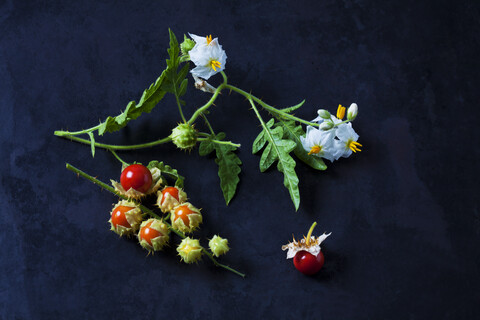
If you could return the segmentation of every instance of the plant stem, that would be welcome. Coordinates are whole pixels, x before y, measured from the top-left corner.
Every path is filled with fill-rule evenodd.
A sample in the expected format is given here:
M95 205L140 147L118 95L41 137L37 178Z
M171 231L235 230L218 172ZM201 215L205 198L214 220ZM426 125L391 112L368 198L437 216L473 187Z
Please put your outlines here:
M314 228L316 227L317 223L318 222L314 222L310 228L306 237L306 245L308 246L310 243L311 234L312 234Z
M110 149L109 151L114 155L116 159L120 161L123 165L129 166L129 163L128 163L121 159L118 155L114 150Z
M215 135L215 133L210 123L205 115L205 114L202 113L201 115L210 131L212 135Z
M204 138L199 138L196 140L200 141L209 140L213 142L218 144L229 145L239 148L240 146L241 148L241 144L237 144L233 143L230 141L224 141L212 139Z
M146 148L169 142L173 139L169 136L168 137L150 142L141 144L131 145L116 145L106 144L95 142L95 146L101 148L109 150L130 150ZM57 135L57 132L55 132L55 135L59 136L78 142L90 145L92 143L88 140L69 135Z
M199 116L213 104L220 93L225 87L227 85L224 83L222 83L215 91L209 101L201 107L195 111L195 112L192 116L187 122L187 123L191 125Z
M116 192L114 188L110 186L90 175L73 166L66 162L66 167L67 169L88 180L104 189L125 200L131 200L125 196ZM202 252L205 253L216 266L221 267L245 278L245 274L241 273L230 267L222 264L217 261L213 258L212 254L207 251L203 246L202 248ZM144 213L146 213L152 217L158 219L162 220L162 218L151 210L150 209L135 201L134 201ZM173 232L183 239L185 238L185 235L181 232L174 229L172 227L167 221L163 221L169 228Z
M59 130L58 130L53 133L57 136L64 136L75 135L86 134L93 131L97 129L102 125L100 123L99 125L86 129L79 131L72 132Z
M241 89L231 85L226 84L226 88L236 92L242 95L248 99L251 99L257 103L265 109L271 113L274 113L282 116L311 126L317 127L320 125L317 123L313 123L302 119L285 112L282 111L272 106L271 106L264 102L260 99Z

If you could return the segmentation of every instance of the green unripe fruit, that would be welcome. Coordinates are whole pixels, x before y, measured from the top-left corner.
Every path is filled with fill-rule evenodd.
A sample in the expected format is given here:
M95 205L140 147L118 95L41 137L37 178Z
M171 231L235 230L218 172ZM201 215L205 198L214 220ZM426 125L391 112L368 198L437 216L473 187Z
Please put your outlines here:
M184 55L188 54L189 51L195 46L195 42L192 40L186 37L186 35L184 35L184 40L180 45L182 55Z
M170 136L173 142L178 148L183 149L190 149L196 145L197 139L197 131L190 125L186 123L182 123L172 130L172 134Z

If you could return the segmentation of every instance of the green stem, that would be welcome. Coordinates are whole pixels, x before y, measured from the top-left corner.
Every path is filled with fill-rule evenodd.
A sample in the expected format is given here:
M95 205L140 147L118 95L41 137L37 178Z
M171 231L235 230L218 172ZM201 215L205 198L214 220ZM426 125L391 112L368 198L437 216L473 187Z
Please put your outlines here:
M101 148L109 150L130 150L146 148L152 147L158 145L169 142L173 139L169 136L162 139L157 140L147 143L132 145L116 145L106 144L95 142L95 146ZM78 142L90 145L91 144L90 140L88 140L69 135L59 135L59 136Z
M236 92L242 95L248 99L251 99L257 103L265 109L271 113L274 113L283 117L291 119L311 126L317 127L320 125L317 123L313 123L302 119L285 112L282 111L264 102L260 99L241 89L231 85L226 84L226 88Z
M98 129L101 125L100 123L99 125L86 129L79 131L75 131L73 132L58 130L53 133L57 136L66 136L73 135L88 134L88 133Z
M212 135L215 135L215 133L210 123L205 115L205 114L202 113L201 115L210 131Z
M115 151L110 149L109 151L114 155L116 159L120 161L123 165L129 166L129 163L128 163L121 159Z
M222 83L215 91L209 101L201 107L195 111L195 112L192 116L187 122L187 123L191 125L196 119L214 103L221 91L222 90L225 88L226 84L224 83Z
M230 141L224 141L212 139L204 138L199 138L196 140L200 141L209 140L213 142L218 144L229 145L239 148L241 147L241 144L237 144L233 143Z
M125 200L131 200L125 196L116 192L114 188L91 176L77 168L73 166L66 162L66 167L67 169L88 180L104 189ZM221 267L245 278L245 274L241 273L230 267L222 264L215 260L211 254L206 249L202 247L202 251L209 257L216 266ZM144 213L146 213L152 217L161 220L162 218L151 210L150 209L135 201L134 201ZM173 232L183 239L186 237L183 233L172 228L171 224L165 221L163 221L169 228Z

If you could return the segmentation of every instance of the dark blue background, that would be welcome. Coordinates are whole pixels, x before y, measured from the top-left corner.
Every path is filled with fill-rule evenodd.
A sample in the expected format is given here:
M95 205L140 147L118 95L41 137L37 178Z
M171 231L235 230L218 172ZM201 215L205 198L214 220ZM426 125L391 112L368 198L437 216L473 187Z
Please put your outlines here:
M250 318L307 319L472 319L480 316L480 252L478 248L480 230L478 162L480 141L478 132L480 7L476 1L326 1L188 1L170 2L90 1L0 2L0 141L1 145L0 224L0 319L130 319L155 318L188 319ZM298 164L302 202L296 214L278 171L258 172L259 156L251 154L251 143L259 131L259 125L245 98L225 92L217 101L210 118L212 126L243 146L238 154L244 163L238 193L228 208L221 194L214 158L178 151L170 144L148 150L120 153L128 162L161 159L177 168L186 178L186 190L192 202L203 209L205 221L201 233L203 239L218 233L229 238L232 250L222 261L247 273L245 280L205 261L196 266L181 264L172 250L149 257L133 240L120 239L108 229L108 215L115 197L64 169L66 161L104 180L118 179L120 166L111 154L99 149L92 159L89 147L52 136L56 129L77 130L95 125L99 120L119 113L130 100L138 100L142 92L164 69L169 26L181 39L186 32L218 36L228 56L226 70L230 82L281 108L308 99L297 115L311 120L320 106L335 111L336 105L357 102L361 111L354 125L365 151L333 164L323 173ZM120 132L102 137L101 142L127 144L150 141L166 136L179 120L174 100L169 96L149 115L144 115ZM318 221L317 233L332 231L324 246L325 267L316 277L306 277L296 271L280 249L294 235L304 235L313 221ZM190 89L187 95L187 117L209 98L206 94Z

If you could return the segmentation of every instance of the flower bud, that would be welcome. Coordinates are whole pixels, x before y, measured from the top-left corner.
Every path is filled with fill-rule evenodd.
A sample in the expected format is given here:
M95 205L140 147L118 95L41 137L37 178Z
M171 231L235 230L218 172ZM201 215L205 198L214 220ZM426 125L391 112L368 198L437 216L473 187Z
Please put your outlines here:
M197 229L203 219L199 209L187 202L182 204L175 207L171 212L171 216L170 216L172 227L176 230L186 233L190 233Z
M217 257L228 252L230 249L228 245L228 240L215 235L209 242L209 247L213 254Z
M184 40L180 45L180 47L182 55L187 55L190 50L195 46L195 41L194 41L191 39L187 38L186 34L185 36L184 34Z
M326 110L322 109L319 109L317 112L320 117L324 119L329 119L331 118L331 114Z
M111 212L109 222L111 226L111 230L121 236L126 235L130 235L136 232L138 229L142 220L142 213L140 208L135 203L130 201L122 200L117 203L114 208Z
M172 134L170 136L173 142L178 148L183 149L190 149L195 146L197 139L197 132L192 126L187 123L180 124L172 130Z
M347 115L347 119L351 121L352 121L357 117L358 113L358 107L356 103L352 103L348 109Z
M202 248L199 242L199 240L187 237L187 238L183 239L179 246L177 247L177 251L179 254L181 258L181 260L188 264L199 261L201 259L202 253Z
M168 243L169 239L169 230L167 225L163 221L156 219L151 218L145 221L141 224L139 233L138 234L138 239L141 246L147 250L151 252L160 250Z
M158 196L156 204L161 210L164 213L171 211L175 207L183 203L187 200L187 194L180 188L168 186L162 190L157 192L157 196Z
M322 122L319 127L321 130L326 131L332 128L333 128L334 125L333 121L329 120L325 120L327 121Z

